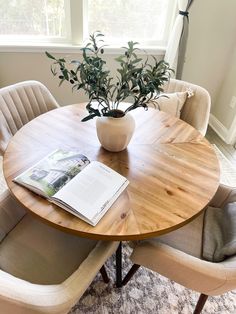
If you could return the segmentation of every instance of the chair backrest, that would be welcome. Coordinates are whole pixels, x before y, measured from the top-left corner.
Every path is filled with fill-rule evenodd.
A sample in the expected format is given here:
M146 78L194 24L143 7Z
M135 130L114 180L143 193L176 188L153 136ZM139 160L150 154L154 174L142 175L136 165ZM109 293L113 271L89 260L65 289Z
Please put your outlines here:
M11 136L15 134L21 127L34 118L48 111L56 108L59 106L55 99L46 87L42 83L35 81L25 81L9 86L0 89L0 150L2 154L5 150Z
M210 96L207 90L197 85L183 81L177 80L172 78L169 83L165 85L164 90L166 93L170 93L186 91L189 87L194 92L194 96L187 99L182 109L180 118L191 125L199 131L205 136L208 124L210 114L211 100Z

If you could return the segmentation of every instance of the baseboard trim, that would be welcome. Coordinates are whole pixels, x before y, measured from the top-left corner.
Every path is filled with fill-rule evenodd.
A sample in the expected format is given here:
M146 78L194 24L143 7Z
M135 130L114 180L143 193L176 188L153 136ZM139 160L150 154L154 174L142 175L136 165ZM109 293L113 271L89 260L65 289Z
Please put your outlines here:
M211 127L223 141L227 144L234 144L236 137L236 116L234 119L229 129L224 126L211 112L209 120L209 124Z
M235 116L232 123L228 133L228 140L230 144L234 145L236 142L236 114Z

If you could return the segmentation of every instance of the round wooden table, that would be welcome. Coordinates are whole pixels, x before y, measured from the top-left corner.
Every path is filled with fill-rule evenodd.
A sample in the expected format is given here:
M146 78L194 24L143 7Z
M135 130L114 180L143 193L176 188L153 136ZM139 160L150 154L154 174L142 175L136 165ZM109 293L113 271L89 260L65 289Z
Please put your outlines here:
M204 209L215 193L219 184L219 164L213 148L201 134L188 124L163 112L152 109L145 111L141 109L135 109L132 113L136 121L136 129L133 137L127 149L118 153L109 152L101 147L96 135L95 119L87 122L81 122L81 118L85 116L85 104L79 104L59 108L42 115L33 120L20 129L11 140L5 153L3 162L4 174L9 188L15 197L30 211L46 222L64 230L85 237L106 240L136 240L160 235L176 229L191 221ZM22 187L12 182L13 178L18 175L57 148L76 148L92 160L98 160L112 168L127 178L131 182L127 188L95 227L91 226L62 209Z

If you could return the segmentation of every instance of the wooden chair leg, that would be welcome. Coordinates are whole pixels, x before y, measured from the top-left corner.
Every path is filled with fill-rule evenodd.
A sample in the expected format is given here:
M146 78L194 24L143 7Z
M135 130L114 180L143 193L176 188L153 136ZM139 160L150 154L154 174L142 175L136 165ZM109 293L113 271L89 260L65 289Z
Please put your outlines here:
M139 268L140 266L141 265L134 264L129 271L125 277L122 282L122 286L126 285L128 282L136 272Z
M201 294L198 301L195 309L193 314L200 314L203 308L208 297L208 295L202 294Z
M109 277L108 276L104 265L103 265L100 270L100 272L102 276L104 282L107 283L110 281Z

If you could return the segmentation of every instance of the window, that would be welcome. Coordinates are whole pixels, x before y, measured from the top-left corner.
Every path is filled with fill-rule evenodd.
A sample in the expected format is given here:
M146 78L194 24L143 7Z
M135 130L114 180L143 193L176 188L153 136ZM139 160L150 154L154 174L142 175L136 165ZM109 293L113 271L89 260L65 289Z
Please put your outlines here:
M39 43L45 42L71 44L81 45L84 39L91 33L98 30L105 34L106 40L110 45L117 46L123 45L129 40L133 40L138 42L143 46L165 46L167 42L170 27L175 10L175 1L171 0L74 0L0 0L0 42L27 42L30 44L34 42Z
M138 41L140 44L148 46L159 45L165 45L167 42L167 38L173 14L173 0L127 0L123 1L117 0L109 1L111 0L89 0L87 10L88 18L88 32L91 33L97 30L100 30L106 34L106 38L113 44L118 44L126 42L130 40Z
M66 10L64 4L65 0L7 0L0 0L0 33L1 39L10 40L17 40L18 41L22 40L55 41L58 39L65 40L67 36L66 21Z

